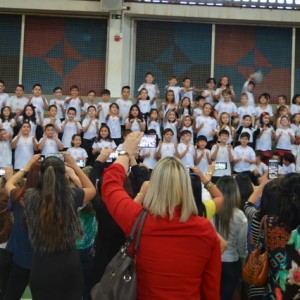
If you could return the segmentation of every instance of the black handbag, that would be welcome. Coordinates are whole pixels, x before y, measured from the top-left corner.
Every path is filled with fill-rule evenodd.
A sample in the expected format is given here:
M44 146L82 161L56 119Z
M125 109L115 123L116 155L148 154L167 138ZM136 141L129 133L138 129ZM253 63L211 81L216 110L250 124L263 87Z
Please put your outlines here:
M126 242L119 251L113 258L107 266L101 280L91 289L91 296L92 300L136 300L136 289L137 283L135 263L135 255L138 250L141 233L147 214L147 210L142 210L135 221L129 237L127 237ZM136 234L133 254L129 256L128 250Z

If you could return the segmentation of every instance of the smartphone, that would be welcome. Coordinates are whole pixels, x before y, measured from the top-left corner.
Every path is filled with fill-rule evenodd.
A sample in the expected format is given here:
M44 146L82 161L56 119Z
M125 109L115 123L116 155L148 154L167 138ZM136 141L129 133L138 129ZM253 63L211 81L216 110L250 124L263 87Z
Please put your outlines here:
M226 170L227 168L227 162L216 162L215 166L215 170Z
M76 160L76 163L78 167L83 168L86 166L86 161L84 160Z
M270 179L274 179L278 178L278 170L279 164L277 160L269 160L268 169L268 178Z
M41 155L40 159L38 160L41 162L43 162L45 158L45 155Z
M141 139L139 144L137 145L141 148L155 148L157 147L156 136L157 135L144 135Z
M4 168L0 168L0 176L4 176L5 174L5 169Z
M64 161L64 157L63 154L59 153L50 153L46 156L48 157L53 156L55 156L59 158L63 161Z

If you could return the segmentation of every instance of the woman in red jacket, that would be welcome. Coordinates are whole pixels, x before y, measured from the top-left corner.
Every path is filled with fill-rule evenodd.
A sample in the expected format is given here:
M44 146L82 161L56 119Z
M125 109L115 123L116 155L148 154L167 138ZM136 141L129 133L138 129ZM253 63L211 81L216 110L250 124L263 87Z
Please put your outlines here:
M186 168L177 158L167 158L160 160L152 173L147 194L142 196L140 192L138 197L144 197L142 205L132 200L123 187L130 159L137 152L138 144L144 133L135 132L127 136L123 146L123 152L109 168L105 170L102 188L102 196L112 216L125 233L128 236L136 218L144 207L148 212L142 232L139 249L136 257L137 275L137 299L174 300L180 299L199 300L220 300L220 286L221 258L220 243L215 231L209 221L202 217L197 216L197 209L193 197L190 178Z

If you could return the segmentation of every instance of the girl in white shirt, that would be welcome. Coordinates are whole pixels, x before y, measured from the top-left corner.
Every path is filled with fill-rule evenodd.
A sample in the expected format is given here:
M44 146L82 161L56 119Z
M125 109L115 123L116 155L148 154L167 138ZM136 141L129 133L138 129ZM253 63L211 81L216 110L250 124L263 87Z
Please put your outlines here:
M185 97L181 100L180 105L178 111L179 117L182 118L186 116L193 116L193 111L192 104L190 98L186 97Z
M169 109L170 110L176 110L178 109L178 105L175 101L175 97L174 92L173 90L168 90L166 93L165 98L165 102L162 103L160 107L161 116L164 118Z
M142 131L144 132L146 127L143 115L140 110L138 106L139 105L133 104L130 109L128 118L125 121L125 129L129 129L133 132Z
M228 113L224 112L220 115L219 125L218 125L216 130L217 132L217 136L219 136L219 132L222 130L227 130L229 133L229 140L228 138L227 144L233 144L234 136L235 132L235 128L230 124L230 117Z
M31 127L30 123L26 122L25 121L22 125L18 135L14 138L11 144L11 149L15 149L15 153L14 170L18 170L25 166L27 163L32 157L37 149L37 142L35 138L35 137L30 135Z
M102 153L105 149L114 149L117 147L110 134L110 130L108 126L106 125L102 125L100 128L97 140L96 139L92 147L92 154L94 155Z
M156 150L155 157L158 161L158 159L162 159L166 157L173 157L178 155L177 150L177 140L174 144L174 142L172 142L174 134L172 129L168 128L165 128L163 132L163 140L159 141L159 144Z
M150 112L151 108L151 103L150 99L148 95L148 92L146 88L142 88L139 93L138 98L136 102L140 110L143 115L144 119L147 120L147 118Z
M222 102L224 99L222 93L222 91L226 89L230 89L231 91L231 98L234 99L236 97L232 86L230 82L228 77L226 76L222 76L224 77L221 77L217 85L217 88L214 94L214 100L217 102Z
M163 126L163 130L170 128L171 129L173 133L172 142L174 143L178 141L177 137L178 125L177 118L177 113L173 110L169 110L164 119Z
M262 161L267 165L269 160L272 156L272 140L275 139L275 133L274 129L271 125L271 118L268 112L263 112L260 117L260 124L258 130L258 136L256 142L256 150L258 150L262 152Z
M194 145L194 137L193 122L193 118L190 116L186 116L182 119L180 127L180 136L182 136L182 134L181 133L186 130L188 130L191 134L190 144L193 145Z
M276 140L277 142L276 147L276 151L282 156L287 153L291 153L292 143L294 143L295 138L295 134L293 130L290 127L290 121L288 117L286 116L282 116L281 121L281 128L276 129Z
M268 112L271 118L273 117L273 111L272 106L268 104L268 103L270 99L270 95L268 93L264 93L260 95L258 99L259 99L259 104L255 109L255 114L256 124L260 123L259 122L260 115L264 112Z
M12 113L10 108L9 106L5 106L1 108L0 123L0 127L1 129L5 129L10 136L12 137L14 132L13 133L13 129L16 125L16 123L13 117L12 118Z
M115 142L118 146L123 141L122 139L121 128L121 121L122 117L119 112L119 108L118 104L114 103L113 102L110 106L109 113L106 118L106 123L109 128L110 128L111 137Z
M71 146L67 151L73 158L76 162L82 161L80 160L86 161L88 157L86 150L80 147L82 142L81 135L79 134L74 134L72 137Z
M159 118L159 113L157 109L151 109L149 117L147 124L147 131L151 130L151 129L155 130L156 133L159 140L161 140L161 130L160 128L161 126Z

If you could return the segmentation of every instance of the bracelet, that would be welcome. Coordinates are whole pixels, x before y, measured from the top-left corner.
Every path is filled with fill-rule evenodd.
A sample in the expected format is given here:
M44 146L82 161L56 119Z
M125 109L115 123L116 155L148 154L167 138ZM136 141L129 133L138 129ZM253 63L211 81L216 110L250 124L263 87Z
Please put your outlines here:
M23 168L21 168L20 170L19 168L19 173L20 171L23 175L24 176L29 172L27 171Z
M210 181L209 181L203 186L208 190L209 192L209 189L215 184Z
M139 192L140 193L137 193L136 197L141 196L143 199L144 197L144 195L143 194Z

